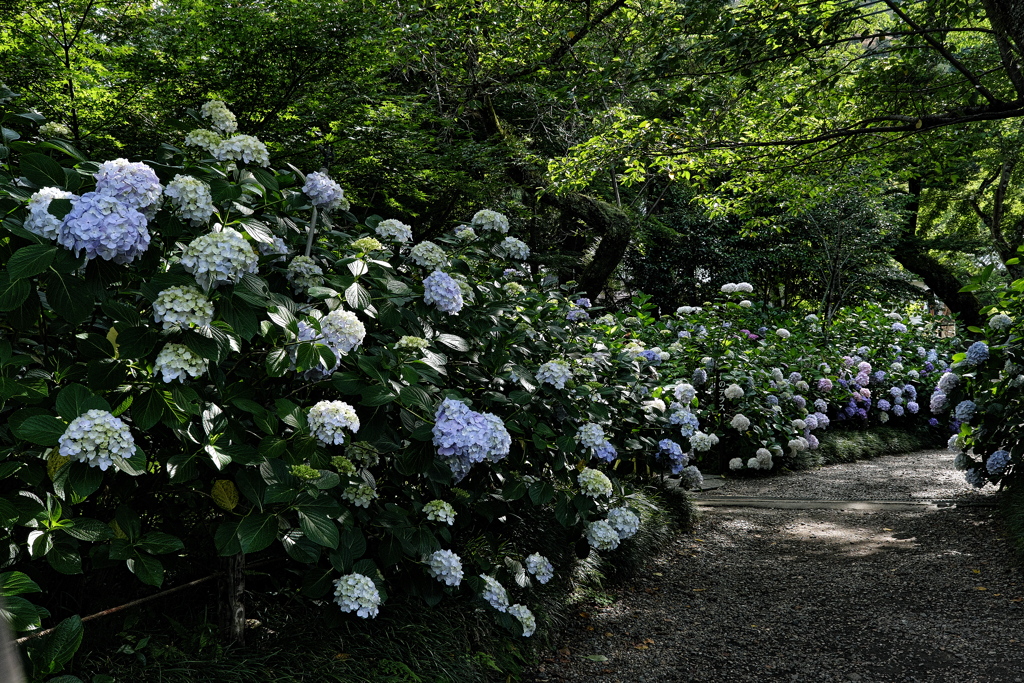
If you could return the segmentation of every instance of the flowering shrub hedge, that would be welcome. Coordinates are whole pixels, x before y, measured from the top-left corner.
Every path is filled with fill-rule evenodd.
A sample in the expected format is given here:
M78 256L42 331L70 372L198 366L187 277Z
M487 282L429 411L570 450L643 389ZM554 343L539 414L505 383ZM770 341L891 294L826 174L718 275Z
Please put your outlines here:
M408 591L433 604L449 593L469 589L495 608L499 622L528 636L537 628L530 609L530 586L568 569L506 541L506 520L540 509L599 549L612 549L638 529L629 487L606 463L620 457L646 458L671 431L667 416L650 412L649 396L658 376L645 370L646 361L609 345L603 332L565 322L590 306L554 277L528 269L529 246L512 236L507 218L487 209L438 239L413 245L415 229L395 219L356 221L339 186L324 174L271 169L268 150L254 137L239 134L225 105L211 102L195 116L207 126L189 133L182 148L164 144L160 162L89 161L67 141L5 128L0 185L2 236L0 376L0 482L0 525L5 530L4 570L12 625L19 631L35 629L47 618L46 610L17 594L52 584L55 573L73 575L120 565L153 587L218 555L287 556L297 569L295 589L314 600L332 596L340 609L368 619L386 609L389 592ZM614 434L621 452L600 434Z
M1016 485L1024 469L1024 446L1020 434L1024 405L1021 396L1024 385L1024 354L1021 347L1024 280L1018 280L995 292L997 303L988 309L989 321L985 328L968 328L977 338L973 341L964 342L962 351L953 356L955 362L941 382L942 398L934 403L937 410L949 416L956 429L948 443L949 450L957 454L955 463L971 485L981 488L990 483L1001 486ZM988 267L965 289L972 290L987 287L994 268Z

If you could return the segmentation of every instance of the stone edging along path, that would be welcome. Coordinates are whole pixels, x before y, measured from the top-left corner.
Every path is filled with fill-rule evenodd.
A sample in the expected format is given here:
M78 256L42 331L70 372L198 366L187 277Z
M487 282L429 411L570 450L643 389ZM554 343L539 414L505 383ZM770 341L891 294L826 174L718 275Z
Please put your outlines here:
M1015 564L995 516L993 491L974 492L951 467L952 456L942 450L839 465L775 477L727 480L723 486L694 495L702 514L693 532L679 535L630 582L613 588L575 616L555 649L543 654L541 666L523 680L639 683L661 681L804 681L811 683L838 681L992 683L1024 681L1024 575Z

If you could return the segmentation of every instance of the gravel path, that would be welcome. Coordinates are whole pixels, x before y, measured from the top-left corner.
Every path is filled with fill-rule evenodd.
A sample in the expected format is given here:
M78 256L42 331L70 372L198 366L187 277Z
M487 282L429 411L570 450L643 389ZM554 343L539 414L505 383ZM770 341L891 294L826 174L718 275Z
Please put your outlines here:
M1024 681L1024 573L1015 568L992 509L979 506L905 511L787 510L720 507L703 509L694 533L681 534L628 585L615 587L598 602L582 607L558 645L525 680L641 683L649 681L799 681L814 683L833 681L979 683ZM944 452L921 452L765 479L730 481L722 488L702 496L899 500L950 499L983 501L992 493L974 494L951 468L951 456Z

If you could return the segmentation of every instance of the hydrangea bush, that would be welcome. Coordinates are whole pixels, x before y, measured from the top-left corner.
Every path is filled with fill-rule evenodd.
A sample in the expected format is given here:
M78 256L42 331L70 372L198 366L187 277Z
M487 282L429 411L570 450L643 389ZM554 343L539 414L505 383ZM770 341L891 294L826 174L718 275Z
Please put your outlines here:
M526 262L531 252L506 216L484 209L433 241L416 243L415 227L387 217L356 218L341 187L326 174L273 169L267 147L238 129L225 103L211 102L195 115L206 126L184 136L182 147L164 144L159 160L91 162L67 143L13 141L0 166L3 270L0 274L0 406L4 488L0 494L0 515L7 530L4 569L35 575L44 589L66 575L120 566L146 584L161 586L221 556L288 559L296 590L313 600L333 600L349 618L371 618L387 609L388 593L409 592L432 604L455 592L493 606L499 622L526 637L538 627L530 609L535 585L565 578L570 569L507 540L503 519L546 514L582 543L609 550L637 531L628 476L643 469L678 428L650 401L662 378L649 370L652 359L623 348L616 335L571 311L598 311L569 284ZM8 601L17 630L40 628L47 611L16 595ZM467 540L483 538L491 551L467 550ZM576 437L587 425L599 438L583 443ZM684 452L669 448L667 458L686 464Z

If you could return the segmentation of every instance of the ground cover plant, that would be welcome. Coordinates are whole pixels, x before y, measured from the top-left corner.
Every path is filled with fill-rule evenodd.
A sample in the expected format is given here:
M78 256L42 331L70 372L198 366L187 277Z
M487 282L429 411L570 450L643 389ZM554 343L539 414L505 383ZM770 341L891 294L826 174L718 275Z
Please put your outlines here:
M211 101L197 111L179 139L162 144L149 161L88 160L58 125L8 106L0 171L2 339L0 343L0 517L4 531L2 589L12 627L22 633L58 625L27 648L33 680L44 680L66 668L82 638L81 614L109 607L112 587L128 581L156 588L190 580L227 557L229 575L242 576L246 563L280 561L276 591L328 610L333 620L373 619L397 593L432 606L452 596L467 598L516 637L536 632L535 597L550 580L573 572L573 556L540 553L546 541L521 532L523 520L542 519L579 555L614 551L636 534L646 511L638 488L652 475L679 475L685 489L700 485L700 467L756 473L806 463L821 430L840 423L859 429L878 423L927 421L919 403L931 395L948 345L931 319L864 306L823 323L811 315L797 321L749 302L746 283L726 283L719 301L657 318L643 295L620 311L607 310L535 263L515 223L484 208L429 241L417 240L415 227L381 215L356 218L341 187L324 173L272 167L264 143L242 132L223 102ZM235 638L244 636L244 610L228 595Z

